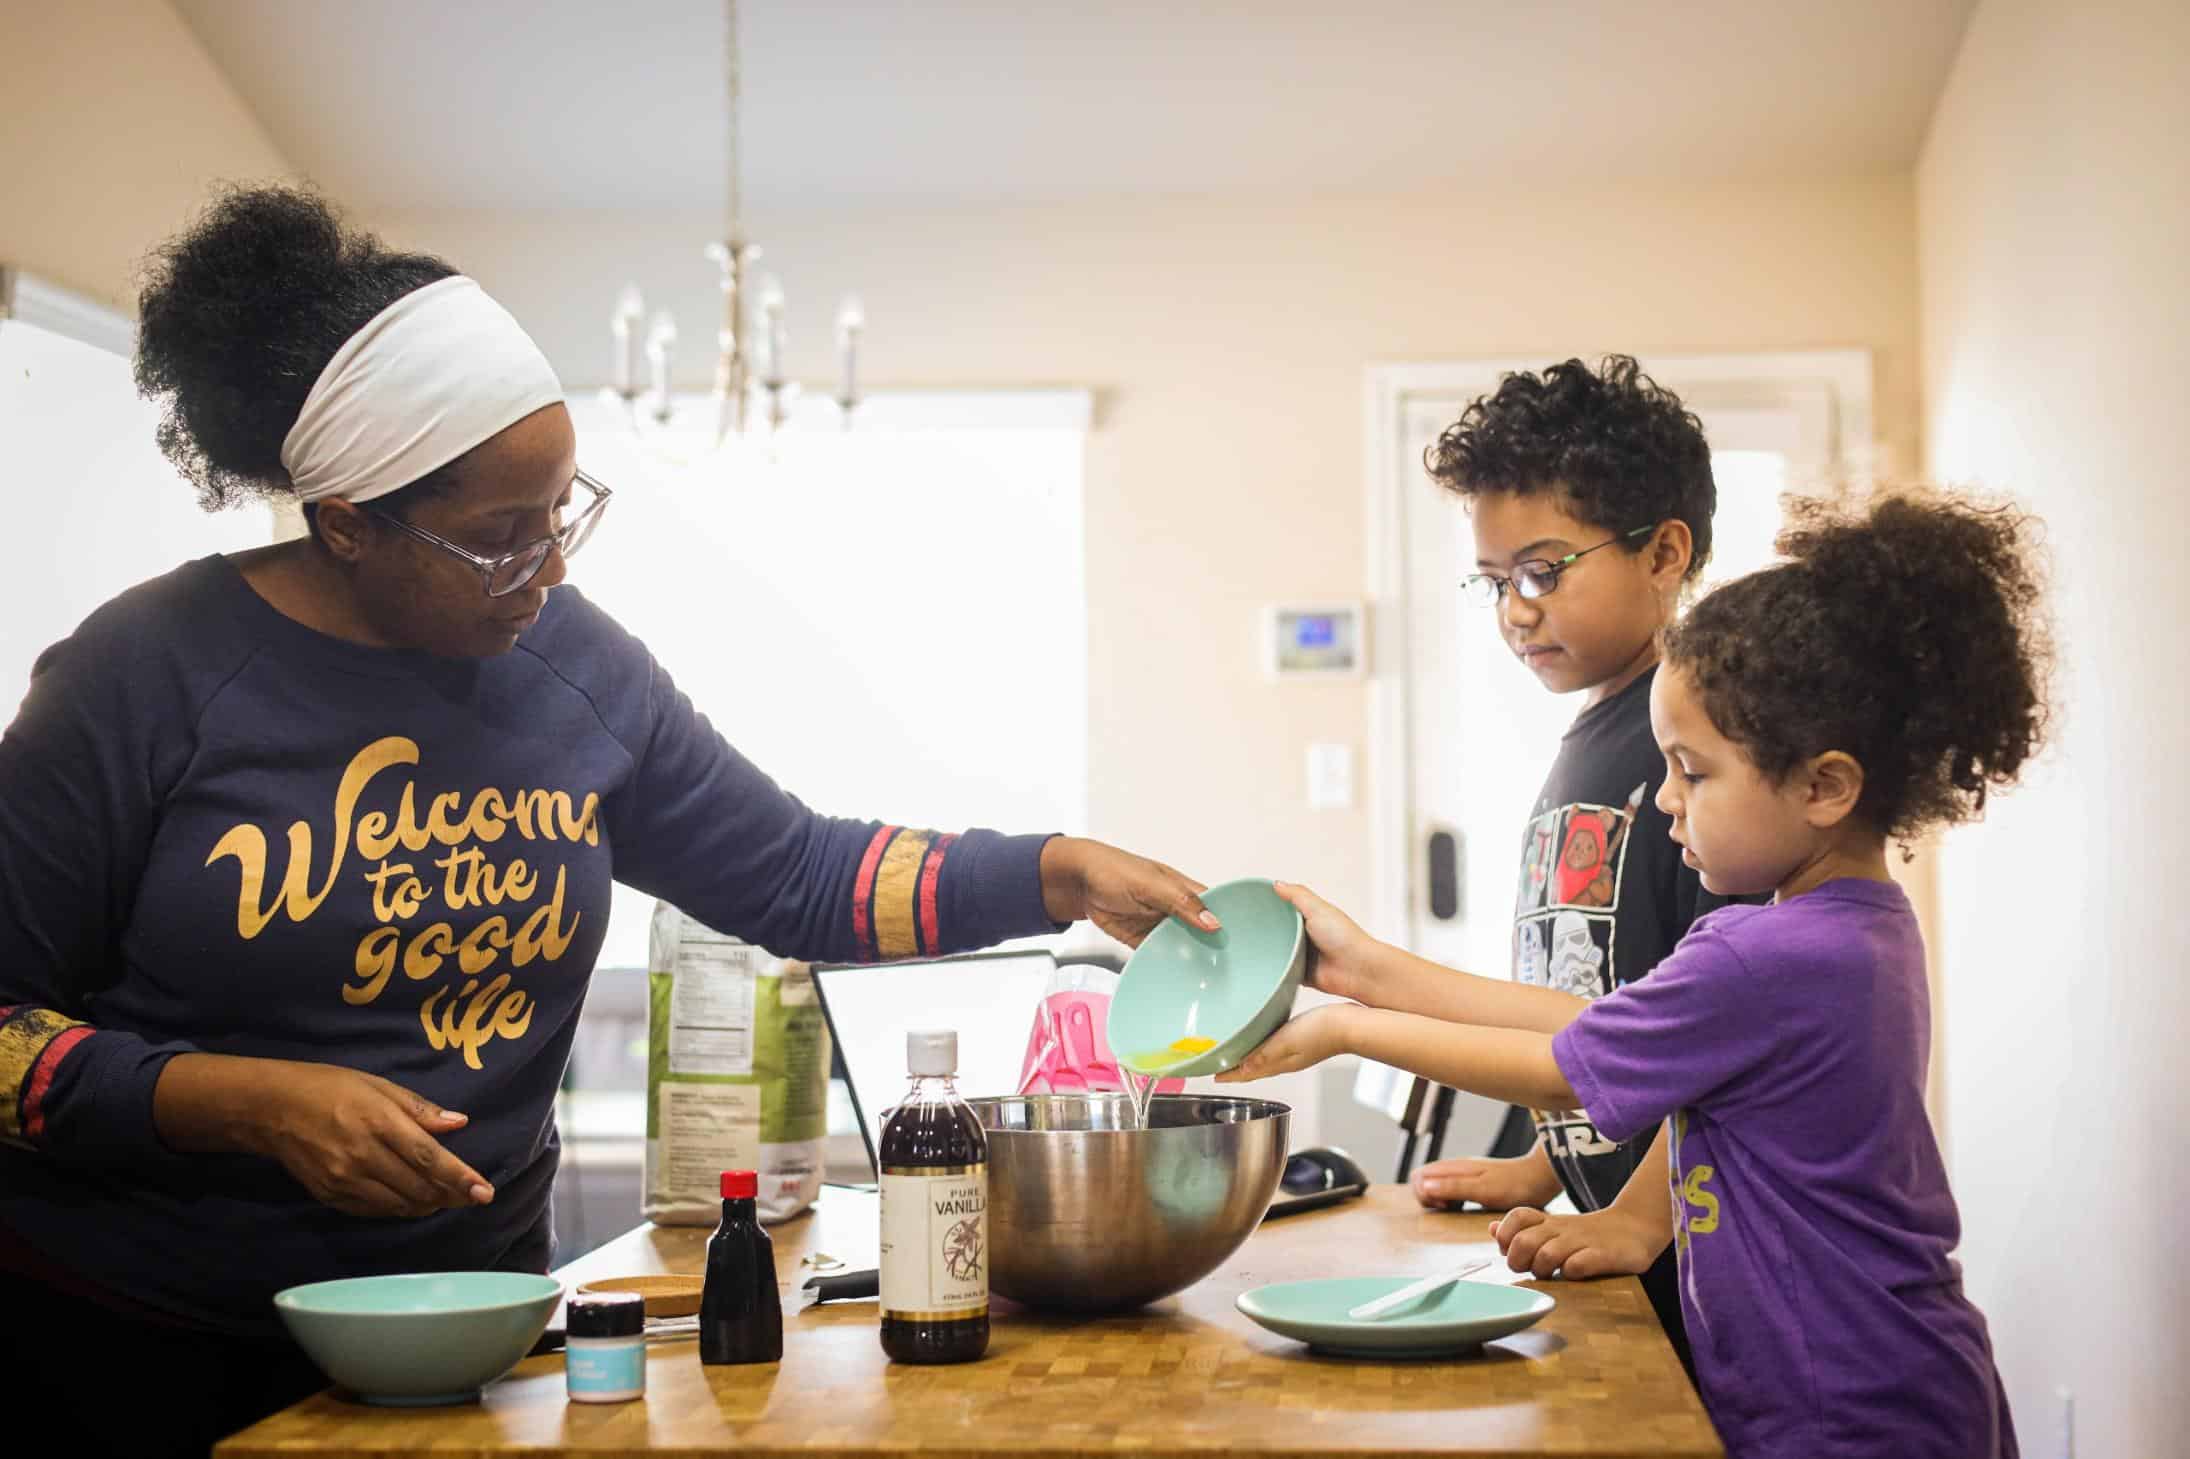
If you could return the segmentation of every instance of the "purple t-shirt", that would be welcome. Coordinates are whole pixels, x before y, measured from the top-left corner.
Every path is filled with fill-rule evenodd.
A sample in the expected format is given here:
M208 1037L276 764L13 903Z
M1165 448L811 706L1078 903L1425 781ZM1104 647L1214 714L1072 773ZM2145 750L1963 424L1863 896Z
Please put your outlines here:
M1960 1221L1922 1100L1930 1041L1922 939L1905 895L1893 884L1846 878L1775 906L1727 908L1704 917L1650 977L1595 1001L1553 1040L1554 1057L1597 1130L1622 1142L1670 1118L1671 1179L1683 1306L1704 1399L1733 1456L2013 1459L2018 1451L1982 1317L1964 1296L1953 1252Z

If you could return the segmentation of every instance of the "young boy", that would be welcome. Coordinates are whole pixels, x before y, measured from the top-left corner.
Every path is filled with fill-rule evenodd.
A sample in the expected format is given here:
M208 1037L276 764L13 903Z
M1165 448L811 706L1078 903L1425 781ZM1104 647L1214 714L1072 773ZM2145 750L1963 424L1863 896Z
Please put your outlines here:
M1660 634L1710 552L1715 493L1709 450L1698 420L1622 355L1593 371L1577 359L1507 378L1444 433L1427 457L1431 475L1469 503L1479 565L1468 595L1494 614L1503 640L1550 692L1582 696L1525 832L1513 941L1513 978L1594 998L1646 975L1716 901L1681 862L1654 799L1666 769L1652 737L1648 705ZM1537 1146L1518 1160L1450 1160L1423 1167L1414 1180L1418 1197L1431 1206L1471 1201L1510 1212L1495 1230L1513 1268L1578 1277L1639 1273L1675 1349L1689 1362L1674 1271L1663 1135L1619 1144L1602 1137L1579 1111L1536 1111ZM1583 1216L1554 1217L1535 1209L1564 1189Z

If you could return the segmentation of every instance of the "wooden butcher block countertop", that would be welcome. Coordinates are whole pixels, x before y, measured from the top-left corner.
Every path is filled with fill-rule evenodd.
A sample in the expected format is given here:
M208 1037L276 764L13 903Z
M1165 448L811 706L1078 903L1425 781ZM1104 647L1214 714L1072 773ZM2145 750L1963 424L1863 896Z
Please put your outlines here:
M894 1366L880 1351L874 1302L827 1303L797 1313L792 1297L806 1252L826 1252L856 1268L873 1266L878 1220L872 1193L829 1187L814 1212L772 1230L785 1301L785 1356L780 1364L703 1368L693 1339L651 1342L644 1400L610 1405L569 1403L560 1353L529 1359L472 1405L426 1409L376 1409L324 1392L218 1445L220 1459L272 1456L724 1455L949 1456L1237 1455L1718 1456L1724 1451L1635 1279L1541 1284L1559 1303L1541 1323L1465 1358L1380 1362L1324 1357L1255 1325L1233 1308L1240 1292L1271 1282L1350 1274L1427 1274L1448 1263L1450 1246L1487 1239L1488 1216L1422 1211L1403 1186L1383 1186L1359 1200L1266 1223L1221 1269L1178 1296L1131 1315L1085 1319L1031 1313L997 1300L988 1355L978 1363L930 1367ZM558 1272L568 1289L599 1276L701 1271L706 1229L641 1226Z

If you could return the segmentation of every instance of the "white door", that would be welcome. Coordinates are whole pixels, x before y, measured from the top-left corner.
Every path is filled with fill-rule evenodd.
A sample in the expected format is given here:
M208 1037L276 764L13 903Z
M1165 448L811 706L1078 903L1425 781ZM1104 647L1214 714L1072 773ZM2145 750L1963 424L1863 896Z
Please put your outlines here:
M1422 465L1427 446L1506 370L1536 365L1502 361L1388 370L1372 384L1371 463L1375 561L1378 799L1374 930L1435 962L1488 976L1509 977L1512 913L1522 828L1581 696L1550 696L1502 645L1494 611L1465 603L1459 584L1474 568L1473 536L1462 502L1431 479ZM1770 561L1784 490L1817 488L1862 463L1842 443L1868 440L1869 374L1867 355L1838 351L1823 355L1644 360L1644 369L1698 412L1712 445L1719 500L1706 586ZM1504 1107L1463 1096L1457 1103L1445 1153L1480 1154L1494 1134ZM1353 1093L1359 1103L1391 1107L1407 1082L1370 1067L1355 1075Z

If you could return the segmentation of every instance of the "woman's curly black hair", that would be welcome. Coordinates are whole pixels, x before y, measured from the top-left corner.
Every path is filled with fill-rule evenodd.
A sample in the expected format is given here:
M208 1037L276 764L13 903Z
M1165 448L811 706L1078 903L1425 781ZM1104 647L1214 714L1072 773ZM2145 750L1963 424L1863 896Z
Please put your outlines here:
M1812 498L1795 500L1777 546L1791 560L1739 578L1707 594L1665 635L1664 662L1689 679L1712 721L1767 776L1778 780L1814 756L1837 749L1855 758L1865 773L1856 815L1879 834L1904 842L1927 829L1980 816L1991 788L2010 786L2045 737L2051 649L2033 518L2009 506L1933 491L1883 495L1864 511Z
M206 510L216 510L242 498L284 495L293 490L280 460L281 447L314 383L343 342L397 299L458 271L439 257L391 250L370 234L349 227L330 204L308 189L262 185L225 187L182 233L160 246L148 260L141 295L135 378L140 393L165 405L157 439L162 452L195 487Z
M1493 393L1473 402L1424 454L1430 476L1462 496L1555 493L1581 521L1621 534L1676 518L1687 524L1692 538L1691 578L1709 559L1716 494L1709 447L1700 423L1675 394L1656 385L1630 356L1613 355L1595 371L1573 358L1540 372L1508 374ZM1632 553L1646 544L1623 544Z

